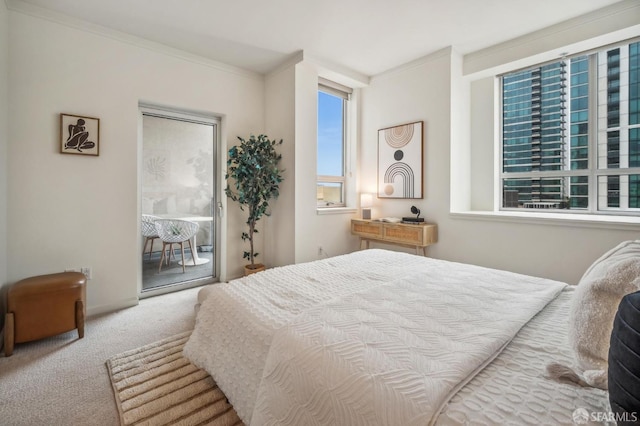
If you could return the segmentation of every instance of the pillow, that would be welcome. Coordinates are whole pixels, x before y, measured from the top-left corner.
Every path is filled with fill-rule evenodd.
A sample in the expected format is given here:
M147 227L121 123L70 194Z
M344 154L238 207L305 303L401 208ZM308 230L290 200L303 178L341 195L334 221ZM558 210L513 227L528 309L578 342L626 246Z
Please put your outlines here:
M610 341L608 378L609 398L612 411L617 414L615 418L622 419L626 418L630 421L639 419L633 418L633 413L640 413L640 292L636 292L623 297L615 317Z
M614 317L621 300L625 295L640 290L640 240L623 242L595 261L587 270L579 282L572 301L569 316L569 340L577 366L577 372L588 385L607 390L608 353Z

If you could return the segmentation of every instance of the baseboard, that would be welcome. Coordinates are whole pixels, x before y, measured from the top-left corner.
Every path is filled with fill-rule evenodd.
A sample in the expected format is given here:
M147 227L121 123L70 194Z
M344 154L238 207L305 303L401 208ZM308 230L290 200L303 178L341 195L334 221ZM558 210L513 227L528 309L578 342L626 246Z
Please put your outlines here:
M139 301L138 297L134 297L132 298L125 299L114 303L102 305L87 307L87 317L95 316L131 307L138 305Z

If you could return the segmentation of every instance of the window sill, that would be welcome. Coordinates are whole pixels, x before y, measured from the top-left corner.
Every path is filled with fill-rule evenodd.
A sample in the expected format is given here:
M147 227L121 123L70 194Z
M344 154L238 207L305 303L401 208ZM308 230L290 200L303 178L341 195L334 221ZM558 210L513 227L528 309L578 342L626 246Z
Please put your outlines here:
M598 215L574 214L518 212L504 211L466 211L462 212L451 212L450 217L454 219L469 220L480 220L526 224L571 227L605 229L630 230L636 231L640 230L640 217L630 216Z
M357 212L358 210L357 208L347 207L327 207L325 208L318 208L316 209L317 215L342 214L352 214Z

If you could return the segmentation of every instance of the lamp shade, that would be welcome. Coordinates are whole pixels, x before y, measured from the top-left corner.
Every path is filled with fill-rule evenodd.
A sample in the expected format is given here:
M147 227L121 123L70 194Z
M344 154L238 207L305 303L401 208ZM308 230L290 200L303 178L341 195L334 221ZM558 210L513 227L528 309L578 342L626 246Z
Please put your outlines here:
M360 197L360 202L361 208L371 208L372 206L373 201L372 194L368 193L362 193Z

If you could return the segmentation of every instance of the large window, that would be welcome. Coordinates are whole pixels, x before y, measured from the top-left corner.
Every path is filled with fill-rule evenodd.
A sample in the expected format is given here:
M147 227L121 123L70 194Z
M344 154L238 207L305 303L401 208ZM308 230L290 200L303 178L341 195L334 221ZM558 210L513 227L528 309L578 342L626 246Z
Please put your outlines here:
M317 173L317 206L322 208L339 207L345 206L345 180L347 121L347 111L350 94L350 89L328 81L323 81L319 84L318 97Z
M502 76L502 161L501 180L503 209L528 209L549 211L567 209L577 212L594 213L640 214L640 42L633 42L511 73Z

